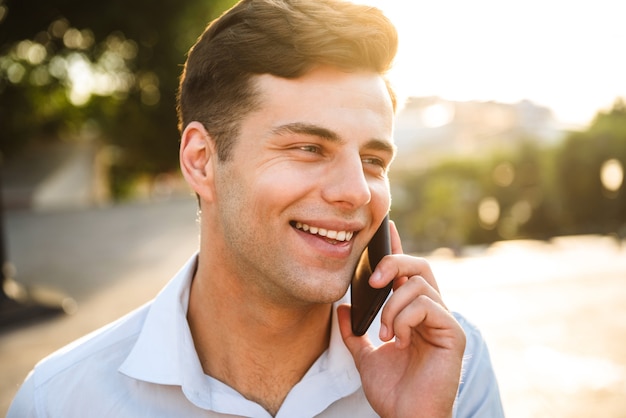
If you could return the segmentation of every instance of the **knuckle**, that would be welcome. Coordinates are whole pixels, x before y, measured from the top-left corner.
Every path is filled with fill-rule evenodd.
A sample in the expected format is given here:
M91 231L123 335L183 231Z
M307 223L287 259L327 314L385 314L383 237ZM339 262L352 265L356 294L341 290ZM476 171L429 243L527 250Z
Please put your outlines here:
M415 291L413 292L417 292L421 294L429 285L425 278L419 275L415 275L410 277L409 277L405 285L410 287Z

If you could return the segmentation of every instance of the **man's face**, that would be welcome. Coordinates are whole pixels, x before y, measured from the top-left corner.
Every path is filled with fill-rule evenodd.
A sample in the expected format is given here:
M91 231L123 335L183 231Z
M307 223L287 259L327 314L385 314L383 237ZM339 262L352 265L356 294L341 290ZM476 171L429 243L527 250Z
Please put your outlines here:
M359 256L389 209L390 203L387 169L393 157L392 130L393 113L391 101L383 79L373 72L344 72L322 66L297 79L287 79L266 75L255 77L255 83L259 93L260 107L242 120L240 132L229 161L217 163L216 175L217 219L224 244L221 259L236 278L252 291L258 291L276 303L293 304L328 303L338 300L346 291Z

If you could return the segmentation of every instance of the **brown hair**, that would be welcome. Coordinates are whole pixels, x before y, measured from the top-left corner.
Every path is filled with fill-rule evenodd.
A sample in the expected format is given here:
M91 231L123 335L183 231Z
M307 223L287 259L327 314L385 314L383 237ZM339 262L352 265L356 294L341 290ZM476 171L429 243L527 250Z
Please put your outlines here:
M180 131L191 121L200 121L216 141L219 158L226 161L237 133L240 120L257 106L257 98L251 81L252 75L269 74L286 78L300 77L317 65L328 65L347 70L369 70L384 75L391 65L397 49L397 31L379 9L340 0L242 0L209 25L189 52L181 78L178 96L178 114ZM395 108L395 96L389 87L390 94Z

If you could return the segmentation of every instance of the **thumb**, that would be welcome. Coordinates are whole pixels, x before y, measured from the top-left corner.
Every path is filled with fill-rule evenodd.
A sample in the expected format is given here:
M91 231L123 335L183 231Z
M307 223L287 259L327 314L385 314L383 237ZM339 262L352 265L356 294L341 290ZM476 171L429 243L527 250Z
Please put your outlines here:
M352 355L356 365L359 369L362 356L375 348L374 347L366 334L362 336L355 336L352 331L350 314L351 306L347 304L343 304L337 307L337 313L340 331L344 343Z

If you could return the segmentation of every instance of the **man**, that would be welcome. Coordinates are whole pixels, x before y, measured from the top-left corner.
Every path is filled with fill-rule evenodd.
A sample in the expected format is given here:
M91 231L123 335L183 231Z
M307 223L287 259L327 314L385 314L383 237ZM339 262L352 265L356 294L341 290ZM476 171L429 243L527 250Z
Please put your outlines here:
M179 103L181 171L200 200L200 250L152 303L38 364L19 392L8 416L146 416L405 417L502 416L498 390L485 346L478 332L460 316L449 313L442 300L431 270L424 260L403 254L396 227L391 228L393 255L383 258L369 282L376 288L393 281L394 289L372 329L362 338L352 334L346 294L357 260L391 206L387 172L394 155L392 135L395 98L384 76L398 46L394 27L378 10L335 0L244 0L211 24L190 51L181 80Z

